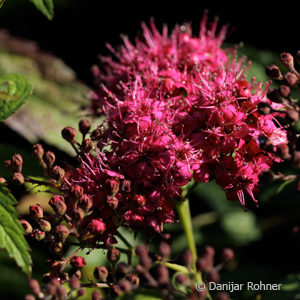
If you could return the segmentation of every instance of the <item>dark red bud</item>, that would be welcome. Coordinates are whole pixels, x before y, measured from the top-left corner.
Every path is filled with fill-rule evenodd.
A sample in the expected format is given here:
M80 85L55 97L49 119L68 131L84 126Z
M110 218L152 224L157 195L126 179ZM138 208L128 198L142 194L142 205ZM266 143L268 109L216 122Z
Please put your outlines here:
M92 293L91 300L102 300L102 298L99 292L97 291L93 291Z
M132 201L133 199L133 204L134 202L135 206L140 207L145 205L146 201L145 197L141 195L136 195L138 194L134 195Z
M215 270L210 271L207 275L207 280L210 282L218 282L220 280L220 276L218 272Z
M60 241L64 242L67 238L69 235L69 230L65 225L61 224L62 225L57 225L55 228L55 232L58 236Z
M139 255L139 257L148 255L148 251L146 247L142 245L138 245L135 249L135 252L138 257Z
M229 294L225 292L219 292L217 295L216 293L215 300L229 300L230 298Z
M160 255L164 258L169 258L171 253L171 249L168 243L164 242L161 242L159 245L158 251Z
M39 225L41 230L45 232L47 232L51 231L51 225L49 221L43 219L39 219L38 222Z
M122 184L122 191L125 192L129 193L131 190L131 182L128 180L124 180Z
M294 67L294 61L293 56L289 53L281 53L280 58L282 65L289 69L290 70L292 70Z
M258 110L259 114L266 115L270 114L273 111L271 106L267 103L263 102L260 102L258 105Z
M107 196L107 201L106 201L109 207L113 208L111 209L116 209L118 205L118 199L116 197L112 196Z
M33 156L39 159L40 160L42 159L44 152L44 150L42 146L43 145L37 144L33 146L32 151Z
M113 247L110 247L108 250L107 254L107 258L111 263L115 263L119 261L120 257L120 251L117 249Z
M82 134L87 134L89 131L91 127L91 126L90 122L86 119L82 119L79 123L79 129Z
M82 187L78 185L75 185L71 188L70 192L70 196L74 199L72 200L78 200L83 196L84 192L83 188Z
M22 170L23 160L21 155L19 154L14 154L11 161L12 161L12 166L14 171L17 172L21 172Z
M152 264L152 260L149 255L144 255L146 256L141 256L140 259L140 263L145 269L149 269L150 268Z
M99 266L94 269L94 275L96 279L102 282L106 282L106 280L108 276L108 271L106 267L104 266Z
M29 212L30 216L31 216L35 218L43 218L43 208L38 204L34 205L33 205L29 207Z
M92 141L93 140L87 139L85 139L82 144L82 148L81 146L83 152L85 153L89 153L94 149L94 145Z
M51 170L51 178L57 181L62 181L62 179L63 179L65 175L65 171L60 167L58 166L54 166Z
M116 180L112 179L108 179L107 181L106 179L105 185L108 190L109 195L114 196L118 193L120 186L119 182Z
M20 185L22 185L24 182L24 175L23 177L22 173L16 172L13 175L12 180L15 184Z
M132 268L127 264L123 262L120 262L117 266L118 270L123 274L125 275L131 272Z
M62 137L67 141L71 143L75 143L76 141L76 136L77 132L75 128L68 126L70 127L66 127L62 130L61 134L62 132Z
M55 212L61 215L63 215L66 211L67 207L65 203L64 198L61 196L53 196L49 201L49 205L52 207Z
M289 87L285 85L281 85L279 88L279 91L282 96L282 97L287 98L289 97L291 92L290 93L290 89Z
M79 279L75 276L72 276L69 281L69 285L71 290L75 290L79 288L80 288L80 283Z
M29 283L29 287L30 289L33 293L34 294L38 296L40 296L41 292L40 286L37 280L34 279L30 279L28 283Z
M23 219L21 219L20 222L23 227L25 231L25 233L26 235L31 233L33 229L32 228L31 224L27 221Z
M196 267L198 271L206 271L210 265L210 261L208 260L206 256L202 256L204 257L199 257L196 262Z
M97 141L101 138L103 134L103 130L101 126L98 126L100 127L96 127L98 128L94 130L91 134L91 136L90 136L93 141Z
M70 264L75 268L83 268L86 264L85 259L83 257L77 256L73 256L70 261Z
M234 251L230 248L224 248L221 255L221 259L223 263L226 262L227 262L233 259L235 255L234 256Z
M46 151L48 152L44 153L43 158L43 160L48 167L50 167L54 164L55 160L55 154L53 152L49 151Z
M96 234L100 234L100 235L104 233L106 229L106 224L101 220L103 219L93 219L89 224L88 226L88 230L93 233Z
M267 76L271 78L272 79L277 80L281 78L282 76L280 71L278 67L279 66L277 66L273 64L274 65L271 65L266 68L266 72Z
M74 209L73 212L73 216L75 220L82 220L84 218L85 214L84 210L78 207Z
M61 285L59 286L58 286L57 290L57 294L59 299L65 299L66 295L67 295L67 291L66 288Z
M289 86L293 86L297 83L298 79L298 77L294 74L290 72L289 72L284 75L284 79Z
M295 57L298 64L300 64L300 50L298 50Z
M289 153L289 148L287 144L282 143L282 144L277 145L276 152L276 154L280 156L283 159L290 159L291 155Z
M36 299L34 295L28 294L25 296L25 300L35 300Z
M158 281L161 286L165 286L168 285L169 281L170 281L169 276L169 272L167 267L163 265L159 265L161 266L158 266L157 271L158 277Z
M86 294L86 290L82 288L78 290L77 295L78 297L82 297Z
M126 279L124 279L120 281L119 285L121 289L124 293L129 293L131 291L132 287L132 285L130 281Z
M93 201L91 197L85 194L79 199L79 206L85 211L89 211L90 209L93 205Z
M288 120L289 121L293 123L297 122L299 119L299 112L298 112L295 110L291 109L286 111L286 115Z
M186 283L187 279L187 276L183 274L178 274L176 277L176 281L180 284L182 285Z

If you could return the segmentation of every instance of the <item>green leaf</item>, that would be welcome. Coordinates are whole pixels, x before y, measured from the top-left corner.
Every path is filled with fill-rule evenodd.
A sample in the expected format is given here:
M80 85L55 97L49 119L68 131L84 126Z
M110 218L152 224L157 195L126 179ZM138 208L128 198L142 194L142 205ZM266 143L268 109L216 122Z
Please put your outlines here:
M2 7L5 1L6 0L0 0L0 9Z
M4 120L14 113L17 109L21 107L27 97L30 95L32 88L31 86L25 77L21 75L15 75L12 74L8 75L0 76L0 122Z
M5 249L10 257L14 259L19 267L28 275L30 274L31 270L31 257L29 253L29 247L24 237L24 231L22 226L19 221L15 210L13 206L16 204L16 200L6 187L0 184L0 248Z
M37 9L41 11L49 20L52 20L54 16L54 9L53 0L29 0L34 3Z

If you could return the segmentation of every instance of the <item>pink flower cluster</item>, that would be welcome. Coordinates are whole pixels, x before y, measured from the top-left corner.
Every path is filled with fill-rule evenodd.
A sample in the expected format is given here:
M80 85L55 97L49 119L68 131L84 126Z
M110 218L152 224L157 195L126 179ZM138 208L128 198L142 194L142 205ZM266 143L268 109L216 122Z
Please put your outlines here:
M120 224L127 224L132 227L152 228L160 233L163 224L174 220L173 200L180 197L182 187L193 179L197 182L207 182L214 178L224 189L229 200L239 200L245 207L245 191L257 203L254 194L257 188L260 172L271 167L278 146L286 143L286 134L276 122L274 113L263 113L258 109L259 105L269 107L272 112L271 102L266 98L267 86L247 80L246 68L242 66L243 61L236 61L234 53L231 64L227 51L220 49L226 32L225 27L216 35L217 21L210 24L210 30L206 29L206 15L201 22L199 37L193 37L190 25L177 26L169 37L166 26L161 35L151 21L151 31L143 24L143 36L137 39L135 45L124 37L124 44L118 51L111 48L118 61L108 58L102 58L106 71L103 75L99 70L94 70L97 82L103 82L98 92L94 94L94 108L96 113L102 110L107 117L104 123L91 136L97 143L98 157L86 156L81 165L66 182L65 189L69 191L72 202L74 197L74 184L81 191L81 195L91 198L92 213L81 222L87 237L93 231L100 232L103 238L106 232L113 233ZM268 142L268 152L259 144ZM113 237L106 235L106 242L111 242Z

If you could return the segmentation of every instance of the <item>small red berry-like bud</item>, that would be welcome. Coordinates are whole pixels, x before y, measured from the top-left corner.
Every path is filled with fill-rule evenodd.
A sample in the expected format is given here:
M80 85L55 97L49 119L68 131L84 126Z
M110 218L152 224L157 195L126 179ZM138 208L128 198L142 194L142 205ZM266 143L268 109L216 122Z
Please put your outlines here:
M18 185L22 185L24 182L24 176L21 174L23 173L15 172L13 175L12 179L14 183Z
M61 285L59 286L58 286L57 290L57 294L59 299L67 299L65 298L67 294L66 288Z
M21 172L22 170L23 160L21 155L19 154L14 154L11 161L12 161L12 166L14 171L17 172Z
M229 294L224 292L219 292L217 295L216 293L215 300L229 300L230 298Z
M271 106L267 103L263 102L261 102L258 104L258 108L257 106L259 114L266 115L270 114L273 111Z
M218 282L220 280L220 276L218 272L215 270L210 271L207 275L207 280L210 282Z
M287 144L282 143L282 144L277 145L276 152L276 154L280 156L283 159L290 159L291 155L289 153L289 148Z
M209 261L206 256L202 256L204 257L199 257L196 262L196 267L198 271L204 271L208 269L209 265Z
M170 281L169 276L169 272L166 266L162 265L160 265L159 267L158 265L157 271L158 277L158 281L161 286L165 286L168 285L169 281Z
M78 207L74 209L73 212L73 216L75 220L82 220L84 218L85 214L84 210Z
M294 67L294 61L293 56L289 53L281 53L280 58L282 65L289 69L290 70L292 70Z
M291 109L286 111L286 115L288 120L289 121L293 123L298 121L299 119L299 112L298 112L295 110Z
M49 204L53 209L54 211L60 215L63 215L66 211L67 207L65 203L64 198L61 196L54 196L49 200Z
M289 87L285 85L282 85L279 87L279 91L282 96L282 97L287 98L289 97L291 92Z
M267 93L267 96L272 102L281 103L283 99L282 100L282 96L279 90L275 89L271 90Z
M88 228L88 230L95 234L103 234L105 232L106 228L106 224L100 219L94 219L89 223Z
M65 127L62 131L62 137L67 141L71 143L75 143L76 141L76 136L77 132L75 128L68 126L70 127Z
M69 235L69 230L65 225L61 224L62 225L57 225L55 228L55 232L58 236L60 241L65 242L65 241Z
M190 250L186 250L180 254L179 259L181 263L182 261L182 264L189 268L191 268L194 260L192 252Z
M51 167L54 164L55 160L55 154L52 152L50 151L46 151L48 152L44 153L43 158L43 160L47 166L47 167Z
M129 193L131 190L131 182L128 180L124 180L122 184L122 191L125 192Z
M94 130L91 134L91 138L93 141L97 141L101 138L103 134L103 130L101 126L98 126L100 127L96 127L98 128Z
M131 291L132 287L132 285L130 281L126 279L124 279L120 281L119 285L122 291L126 293L129 293Z
M49 221L43 219L39 219L38 222L39 225L42 231L47 232L51 231L51 225Z
M80 283L79 279L75 276L72 276L69 281L69 285L71 290L75 290L79 288L80 288Z
M77 295L78 297L82 297L86 294L86 290L82 288L78 290Z
M32 228L31 224L27 221L23 219L21 220L20 221L20 222L23 227L25 231L25 233L26 235L31 233L33 229Z
M146 247L142 245L138 245L135 249L135 252L138 257L139 255L139 257L148 255L148 251Z
M31 216L35 218L39 218L37 219L43 218L43 208L38 204L34 205L33 205L29 207L29 211L30 215Z
M57 291L57 287L54 285L50 283L49 282L46 286L46 293L49 295L55 296L53 295L55 295Z
M83 268L86 264L85 259L83 257L77 256L73 256L70 261L70 264L75 268Z
M266 69L266 75L272 79L276 80L281 79L282 76L280 71L278 67L279 66L277 66L273 64L273 65L268 66Z
M37 280L33 279L30 279L28 283L29 283L29 287L30 289L33 293L34 294L38 296L42 295L41 294L41 291L40 286Z
M94 300L102 300L102 298L99 292L97 291L93 291L92 294L91 299Z
M53 241L51 244L51 249L54 253L58 254L56 253L61 253L61 252L63 249L63 244L60 242Z
M92 141L93 140L87 139L85 139L82 144L82 148L81 146L83 152L85 153L89 153L94 149L94 145Z
M44 150L42 146L43 145L37 144L33 146L32 151L33 156L39 159L40 160L42 159L44 152Z
M110 247L108 250L107 254L107 258L111 263L115 263L119 261L120 257L120 251L117 249L113 247Z
M79 199L79 206L85 211L89 211L89 210L93 205L93 201L91 197L85 194Z
M149 269L150 268L152 264L152 260L149 255L144 255L146 256L141 256L140 259L140 263L145 269Z
M138 194L134 195L133 199L132 199L135 206L140 207L145 205L146 201L145 197L141 195L136 195Z
M39 241L44 239L45 237L45 232L41 231L42 230L35 229L33 232L35 239Z
M119 262L121 263L118 263L117 267L120 272L125 275L129 273L130 271L131 273L132 268L127 264L123 262Z
M300 166L300 151L294 151L293 156L293 163L297 165L299 168Z
M91 126L90 122L86 119L82 119L79 123L79 129L82 134L87 134L89 131L91 127Z
M107 181L106 179L105 185L108 190L109 195L114 196L118 193L120 186L119 182L117 180L113 179L108 179Z
M25 300L35 300L36 299L34 295L28 294L25 296Z
M96 279L102 282L106 282L108 275L108 271L106 267L104 266L99 266L101 267L96 267L94 270L94 275Z
M226 262L227 262L233 259L234 257L234 251L232 249L228 248L224 248L221 255L221 259L223 263Z
M164 242L161 242L159 246L159 247L158 251L161 256L165 258L169 258L171 253L171 249L168 243Z
M5 161L4 162L5 168L9 171L13 171L12 162L11 160L7 160Z
M74 200L78 200L83 196L84 192L83 188L81 186L77 185L76 185L72 187L70 191L70 194L73 199Z
M126 276L126 277L133 285L138 286L140 282L140 279L137 274L133 273L130 274Z
M50 174L52 179L57 180L55 181L60 181L64 178L65 174L65 172L62 168L58 166L54 166L51 170L51 173Z
M109 207L113 208L111 209L116 209L118 205L118 199L116 197L112 196L107 196L107 201L106 201Z
M187 279L187 276L183 274L178 274L176 277L176 281L180 284L182 285L186 283Z
M284 75L284 79L289 86L293 86L297 83L298 79L296 75L290 72L289 72Z

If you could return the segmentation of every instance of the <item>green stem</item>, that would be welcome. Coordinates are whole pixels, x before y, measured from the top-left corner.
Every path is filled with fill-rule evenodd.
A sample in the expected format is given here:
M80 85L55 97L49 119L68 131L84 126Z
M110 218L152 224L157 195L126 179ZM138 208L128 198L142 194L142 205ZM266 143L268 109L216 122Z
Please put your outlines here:
M194 237L193 232L191 217L189 203L187 199L183 201L177 201L176 204L176 208L185 233L188 245L188 247L192 253L193 255L193 269L196 273L196 264L197 254Z

